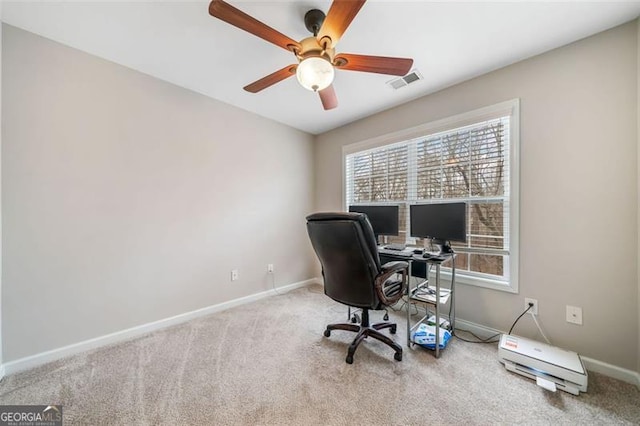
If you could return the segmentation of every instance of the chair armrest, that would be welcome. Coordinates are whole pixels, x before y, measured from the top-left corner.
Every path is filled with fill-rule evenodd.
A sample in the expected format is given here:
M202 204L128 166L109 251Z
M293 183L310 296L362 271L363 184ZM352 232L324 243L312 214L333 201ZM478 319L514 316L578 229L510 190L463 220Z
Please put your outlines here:
M403 269L407 269L408 267L408 263L403 261L390 261L392 262L388 262L381 266L381 268L383 273L392 272L399 272Z
M403 261L394 261L383 264L382 271L375 279L375 289L379 299L382 303L387 306L395 304L406 293L406 289L408 282L408 263ZM387 297L384 290L384 286L388 279L397 273L401 273L402 275L401 287L399 292L392 297Z

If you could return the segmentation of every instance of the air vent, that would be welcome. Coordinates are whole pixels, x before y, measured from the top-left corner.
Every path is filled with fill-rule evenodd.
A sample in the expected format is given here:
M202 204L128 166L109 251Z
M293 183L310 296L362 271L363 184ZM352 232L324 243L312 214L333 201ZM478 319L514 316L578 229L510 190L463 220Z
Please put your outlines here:
M418 70L414 69L410 73L406 75L387 82L387 84L395 90L397 90L408 85L416 82L423 79L422 75L420 74Z

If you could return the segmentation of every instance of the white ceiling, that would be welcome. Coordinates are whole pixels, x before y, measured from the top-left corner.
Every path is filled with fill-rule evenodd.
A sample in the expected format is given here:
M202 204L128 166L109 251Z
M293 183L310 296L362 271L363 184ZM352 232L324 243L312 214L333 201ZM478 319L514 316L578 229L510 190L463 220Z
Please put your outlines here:
M313 134L323 132L504 66L630 21L640 15L640 1L610 2L450 2L368 0L338 44L337 52L414 58L414 66L424 76L423 80L395 91L386 84L392 76L338 70L334 83L340 105L336 109L324 112L317 94L301 88L294 76L257 94L246 93L241 87L296 61L287 51L208 15L208 1L38 1L6 1L2 2L2 21L62 43ZM227 0L231 4L295 40L310 36L303 24L304 13L313 7L328 11L331 0L269 1Z

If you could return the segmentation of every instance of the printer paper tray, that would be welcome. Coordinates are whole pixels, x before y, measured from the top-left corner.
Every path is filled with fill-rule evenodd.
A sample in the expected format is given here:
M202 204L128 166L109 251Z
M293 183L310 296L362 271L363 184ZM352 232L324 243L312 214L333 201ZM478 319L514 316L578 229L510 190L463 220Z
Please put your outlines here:
M574 395L579 395L580 386L560 378L538 370L507 360L503 360L505 367L507 370L524 376L534 380L540 377L555 383L558 389L565 391Z

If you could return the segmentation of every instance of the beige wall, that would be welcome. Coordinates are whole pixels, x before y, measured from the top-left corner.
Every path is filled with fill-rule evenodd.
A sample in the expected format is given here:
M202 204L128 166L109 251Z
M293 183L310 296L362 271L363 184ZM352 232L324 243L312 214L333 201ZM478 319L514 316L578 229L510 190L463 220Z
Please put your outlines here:
M539 320L553 344L577 351L586 356L634 371L638 366L638 280L637 276L638 244L637 215L638 206L637 153L637 39L636 22L628 24L372 116L317 137L315 148L317 209L322 210L342 209L341 158L342 146L515 98L521 99L520 230L520 294L514 294L459 284L457 311L460 318L500 330L507 330L524 308L524 296L539 299ZM584 325L578 326L565 322L565 305L583 307ZM531 317L521 319L514 333L541 339Z
M2 130L1 121L2 114L1 101L0 104L0 379L4 373L3 360L3 353L2 349L3 345L2 330L2 255L1 257L2 249L2 201L1 178L1 164ZM2 32L0 28L0 101L2 98ZM0 2L0 26L2 21L2 2Z
M2 169L3 227L3 333L5 362L258 292L272 288L266 273L267 263L274 263L278 285L288 284L312 278L315 266L303 219L313 208L313 138L309 135L120 66L80 52L10 26L3 25ZM230 269L239 268L240 281L230 282Z
M640 375L640 18L636 20L637 30L637 95L638 93L637 102L637 127L638 155L638 187L639 191L638 200L638 219L637 221L639 229L638 240L638 255L639 255L637 264L638 272L638 304L639 308L638 313L638 361L637 370ZM640 385L640 376L638 378Z

